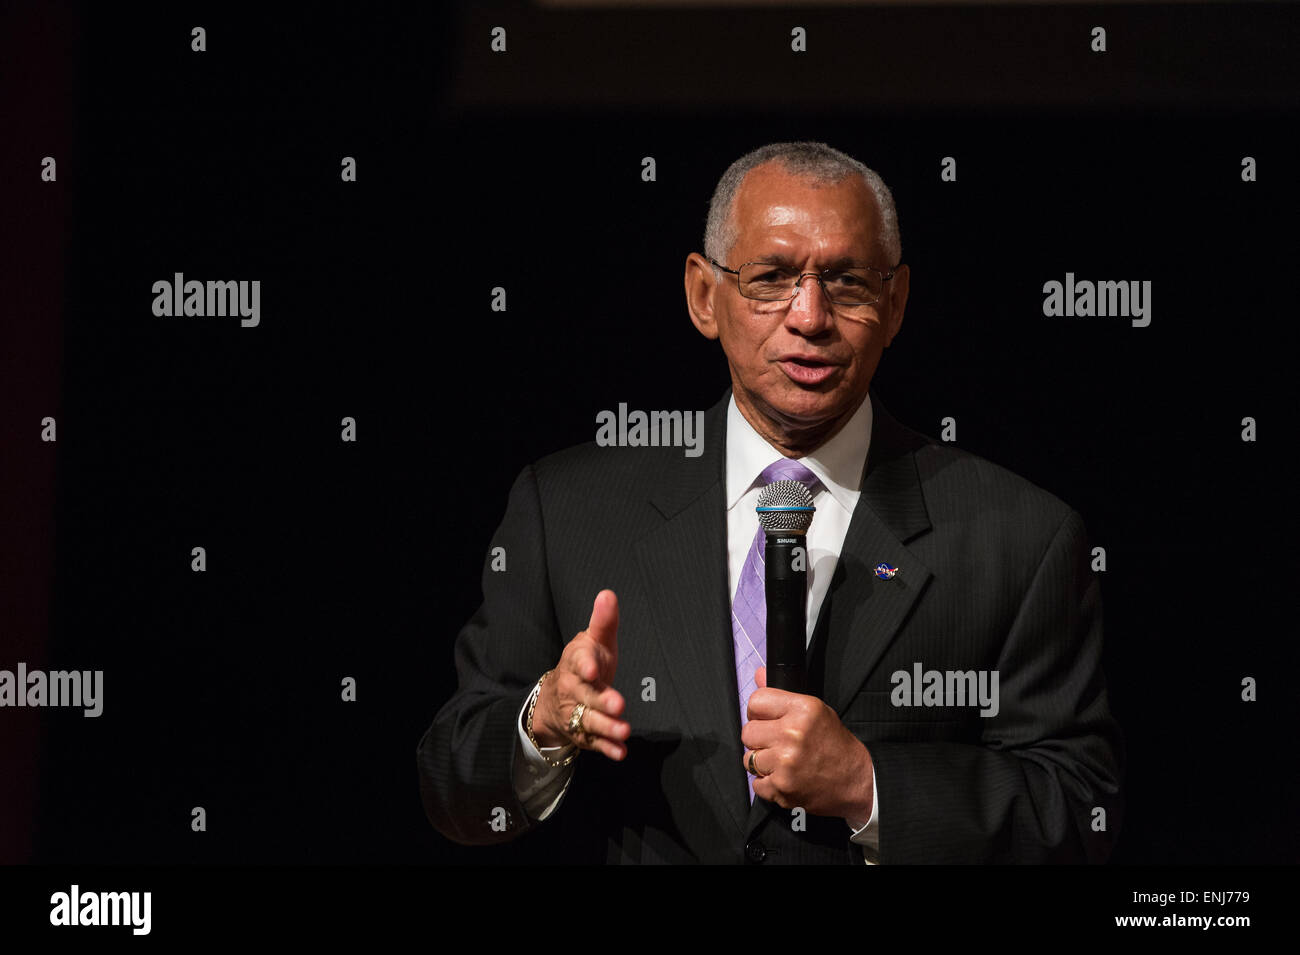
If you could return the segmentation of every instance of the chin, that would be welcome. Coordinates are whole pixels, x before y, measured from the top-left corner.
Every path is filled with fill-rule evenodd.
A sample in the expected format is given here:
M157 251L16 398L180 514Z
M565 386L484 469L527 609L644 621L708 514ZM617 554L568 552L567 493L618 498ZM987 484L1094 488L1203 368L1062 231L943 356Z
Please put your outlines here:
M799 389L793 393L788 392L778 396L769 402L769 406L781 417L803 424L811 425L835 417L847 409L847 403L843 396L830 392L820 392L810 389Z

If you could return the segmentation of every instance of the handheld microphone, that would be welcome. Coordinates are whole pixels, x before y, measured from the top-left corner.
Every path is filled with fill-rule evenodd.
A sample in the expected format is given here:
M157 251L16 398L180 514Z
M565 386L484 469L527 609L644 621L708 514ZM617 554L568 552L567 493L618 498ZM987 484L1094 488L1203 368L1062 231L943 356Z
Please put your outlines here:
M756 509L760 523L766 533L764 558L766 618L767 683L771 687L798 693L806 693L806 606L808 553L805 535L813 516L812 491L800 481L782 480L769 484L760 492Z

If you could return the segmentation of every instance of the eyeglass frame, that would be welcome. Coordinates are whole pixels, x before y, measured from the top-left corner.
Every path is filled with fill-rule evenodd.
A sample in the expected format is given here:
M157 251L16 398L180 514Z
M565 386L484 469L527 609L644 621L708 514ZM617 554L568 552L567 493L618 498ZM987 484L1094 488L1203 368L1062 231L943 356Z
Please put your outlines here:
M884 283L892 279L902 264L901 260L887 272L868 265L851 267L868 269L882 276L882 288L879 296L870 302L847 303L831 302L823 277L826 273L834 271L846 271L844 268L827 268L817 272L803 271L798 275L793 287L793 293L788 299L757 299L746 295L740 287L739 276L742 269L751 264L778 265L773 263L754 260L744 263L737 269L731 269L706 256L709 262L714 266L737 277L737 288L739 293L749 301L772 302L792 302L802 289L802 281L805 276L812 275L818 282L822 292L832 304L850 307L858 307L878 304L884 296Z

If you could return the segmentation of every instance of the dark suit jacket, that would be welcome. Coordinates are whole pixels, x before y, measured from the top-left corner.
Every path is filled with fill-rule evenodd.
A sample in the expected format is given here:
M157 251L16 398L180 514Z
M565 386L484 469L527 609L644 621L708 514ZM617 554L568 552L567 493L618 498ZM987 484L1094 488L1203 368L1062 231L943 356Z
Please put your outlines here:
M455 652L460 686L419 743L417 758L426 811L435 828L459 843L505 842L535 828L564 859L618 862L863 862L844 819L808 816L801 832L792 813L760 799L750 806L745 785L728 591L724 467L727 394L705 417L702 456L689 459L680 448L602 448L590 443L546 457L520 473L492 545L506 548L506 571L483 570L484 604L459 634ZM1099 590L1081 517L1062 501L997 465L907 429L889 415L872 389L873 428L864 483L809 649L810 685L869 748L877 772L880 863L1101 861L1108 855L1118 824L1121 739L1109 711L1101 668L1102 618ZM528 818L511 782L519 709L540 675L557 663L566 642L587 626L595 593L608 586L621 602L616 687L624 696L633 733L624 762L583 751L562 806L541 824ZM977 707L895 707L890 676L919 662L928 670L998 670L1001 708L995 717L980 717ZM873 574L882 560L900 569L889 581ZM1105 830L1094 829L1094 807L1105 809Z

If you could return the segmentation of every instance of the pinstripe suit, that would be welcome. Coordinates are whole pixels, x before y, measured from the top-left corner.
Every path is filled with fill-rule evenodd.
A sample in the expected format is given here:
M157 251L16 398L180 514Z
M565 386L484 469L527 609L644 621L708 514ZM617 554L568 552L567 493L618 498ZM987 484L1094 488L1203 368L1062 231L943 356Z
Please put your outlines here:
M466 843L504 842L535 828L549 850L574 860L620 862L863 862L842 819L808 816L806 831L792 829L790 813L760 799L749 805L744 777L730 622L724 504L725 397L705 416L704 453L691 459L675 448L600 448L591 443L546 457L520 473L492 545L507 548L508 572L483 571L484 602L457 640L458 691L438 714L416 750L428 818L449 838ZM871 449L859 499L809 647L810 684L873 755L881 812L880 863L1101 861L1109 854L1118 825L1122 740L1108 708L1101 669L1101 606L1083 522L1069 506L1007 470L906 428L887 413L874 390ZM624 695L633 734L623 763L583 752L565 800L552 818L536 825L517 802L511 782L519 708L540 674L554 665L568 639L587 625L593 595L608 586L620 601L619 660L614 686ZM1001 698L997 716L981 717L977 707L897 707L891 701L891 674L919 663L927 670L997 670ZM882 560L900 569L889 581L872 572ZM1106 809L1106 831L1093 831L1094 807Z

